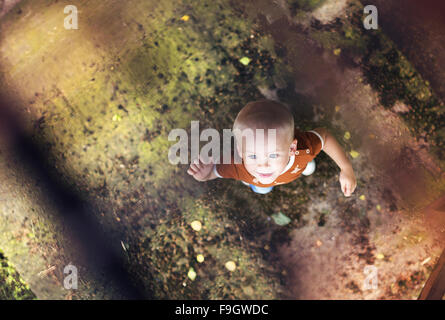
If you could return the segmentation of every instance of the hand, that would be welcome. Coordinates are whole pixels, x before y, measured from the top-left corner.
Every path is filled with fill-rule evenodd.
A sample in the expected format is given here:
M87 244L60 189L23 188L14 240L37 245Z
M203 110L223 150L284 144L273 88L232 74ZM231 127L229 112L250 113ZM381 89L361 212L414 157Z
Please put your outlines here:
M341 185L341 189L345 196L348 197L353 193L357 185L355 176L352 168L347 168L349 169L344 169L340 171L339 180Z
M191 175L198 181L206 181L207 179L210 175L213 169L214 164L212 160L210 160L210 163L206 164L202 162L202 160L198 158L198 159L193 162L195 163L192 163L187 171L187 173Z

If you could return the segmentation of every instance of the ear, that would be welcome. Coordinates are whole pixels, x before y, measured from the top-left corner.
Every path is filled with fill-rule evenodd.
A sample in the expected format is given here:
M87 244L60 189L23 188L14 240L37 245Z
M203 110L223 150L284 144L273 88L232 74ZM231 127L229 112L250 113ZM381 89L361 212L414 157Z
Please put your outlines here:
M291 144L290 146L289 153L290 156L294 155L296 150L297 150L297 139L294 139Z

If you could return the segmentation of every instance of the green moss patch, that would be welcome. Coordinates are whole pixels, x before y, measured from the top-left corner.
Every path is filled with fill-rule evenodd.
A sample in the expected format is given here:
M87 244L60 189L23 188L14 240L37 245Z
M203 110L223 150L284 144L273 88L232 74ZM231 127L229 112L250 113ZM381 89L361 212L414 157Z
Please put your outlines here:
M4 255L2 251L0 251L0 300L32 300L36 298L34 294L29 287L23 280L15 269L8 261Z

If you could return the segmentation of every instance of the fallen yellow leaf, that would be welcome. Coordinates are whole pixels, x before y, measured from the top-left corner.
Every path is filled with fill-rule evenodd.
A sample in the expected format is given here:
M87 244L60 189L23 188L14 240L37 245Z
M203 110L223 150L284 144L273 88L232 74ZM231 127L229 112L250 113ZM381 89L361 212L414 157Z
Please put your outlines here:
M227 261L229 262L226 262L225 266L228 270L232 272L235 271L236 267L236 266L235 262L231 261Z
M186 21L190 20L189 19L189 16L187 15L183 15L185 16L181 17L181 20Z
M200 221L196 220L192 222L191 225L192 229L196 231L200 231L202 227L202 225Z
M202 263L204 260L204 256L202 254L198 254L196 258L199 263Z
M239 60L243 65L246 65L247 66L250 62L252 60L247 57L244 57Z
M344 138L347 140L349 140L351 136L350 133L351 132L346 131L344 135Z
M189 279L193 280L191 281L195 280L197 274L196 274L195 270L191 267L189 270L187 275Z
M340 106L335 106L335 112L339 112L340 108Z
M351 149L350 154L352 158L356 158L360 155L359 152L355 151L356 150L352 150Z
M341 50L340 48L339 48L337 48L333 50L334 55L338 56L339 54L340 56Z
M366 199L365 195L362 195L358 198L361 200L365 200Z
M380 260L384 259L385 256L381 253L378 253L376 256L376 258Z

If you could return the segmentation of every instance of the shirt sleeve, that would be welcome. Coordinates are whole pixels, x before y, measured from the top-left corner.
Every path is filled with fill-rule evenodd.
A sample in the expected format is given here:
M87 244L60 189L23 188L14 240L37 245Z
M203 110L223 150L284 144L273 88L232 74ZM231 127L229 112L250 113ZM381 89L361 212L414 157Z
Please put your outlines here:
M316 135L317 135L321 142L321 150L323 150L324 146L324 141L322 137L319 133L314 130L309 130L311 131L307 131L312 133Z
M220 163L221 164L215 164L214 169L214 171L215 175L221 178L226 178L239 179L239 175L235 165L232 163L228 164L224 164Z
M309 146L314 156L318 155L320 153L324 146L324 141L321 135L317 132L313 130L309 130L311 131L306 132L306 138L307 136Z

